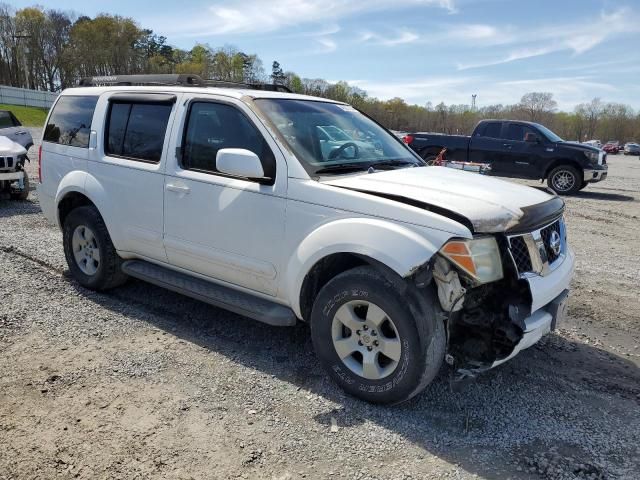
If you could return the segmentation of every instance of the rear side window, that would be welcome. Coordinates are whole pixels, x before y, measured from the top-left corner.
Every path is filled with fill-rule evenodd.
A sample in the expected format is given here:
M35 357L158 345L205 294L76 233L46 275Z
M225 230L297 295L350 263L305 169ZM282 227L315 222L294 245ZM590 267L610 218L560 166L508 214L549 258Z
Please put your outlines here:
M482 132L481 131L481 136L491 138L496 138L496 139L500 138L502 124L499 122L490 122L486 123Z
M190 108L183 141L184 151L182 162L182 168L216 173L216 157L218 150L226 148L240 148L253 151L261 160L266 177L275 178L275 157L263 136L244 114L234 107L226 104L207 102L194 102Z
M173 104L160 103L112 102L110 106L106 127L105 153L108 155L154 163L158 163L161 158L164 141L169 118Z
M62 96L57 102L46 126L43 141L82 148L88 148L92 120L98 97L96 96Z

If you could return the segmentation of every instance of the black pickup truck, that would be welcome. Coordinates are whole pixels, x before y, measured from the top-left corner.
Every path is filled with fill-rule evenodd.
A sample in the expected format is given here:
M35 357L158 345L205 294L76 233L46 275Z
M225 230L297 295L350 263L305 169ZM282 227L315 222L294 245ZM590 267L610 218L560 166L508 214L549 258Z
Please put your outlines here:
M434 161L441 150L446 147L445 160L450 161L471 162L491 165L488 174L498 176L531 179L547 180L548 186L558 194L563 195L572 194L584 188L587 184L604 180L607 175L606 153L589 145L564 141L556 134L542 125L530 122L506 120L483 120L477 124L471 136L447 135L432 133L411 133L404 137L404 141L425 160L429 163Z

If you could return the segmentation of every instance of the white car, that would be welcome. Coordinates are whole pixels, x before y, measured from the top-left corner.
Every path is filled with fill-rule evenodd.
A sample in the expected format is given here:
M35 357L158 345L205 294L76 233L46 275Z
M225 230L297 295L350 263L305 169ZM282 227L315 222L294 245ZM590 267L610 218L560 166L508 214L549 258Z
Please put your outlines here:
M538 341L563 319L575 256L567 244L563 216L564 200L538 190L471 173L439 167L428 167L400 140L351 106L330 100L262 89L210 88L196 76L168 76L95 79L95 83L167 83L163 86L98 86L64 90L49 114L41 146L39 196L44 215L63 230L63 249L73 278L88 289L103 290L118 286L130 275L273 325L287 326L308 321L316 355L330 376L348 393L374 403L397 403L411 398L432 381L445 359L462 374L472 374L500 364ZM346 132L365 132L373 148L362 157L348 146L329 159L323 154L316 127L334 126Z
M582 143L593 146L599 149L602 149L602 142L599 140L589 140Z
M9 199L25 200L28 198L29 190L29 178L24 168L25 161L28 160L27 153L27 149L20 144L5 136L0 136L0 199L11 198Z

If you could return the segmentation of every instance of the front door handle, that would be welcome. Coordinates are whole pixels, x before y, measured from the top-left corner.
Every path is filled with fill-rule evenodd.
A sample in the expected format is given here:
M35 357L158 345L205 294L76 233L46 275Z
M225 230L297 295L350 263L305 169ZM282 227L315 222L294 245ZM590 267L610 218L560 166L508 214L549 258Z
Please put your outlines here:
M20 131L16 132L16 135L24 135L28 133L27 131Z
M189 194L190 192L190 188L186 186L171 184L166 184L166 190L174 192L184 194Z
M510 144L503 144L503 147L505 147L509 149L513 148L512 147L512 145Z

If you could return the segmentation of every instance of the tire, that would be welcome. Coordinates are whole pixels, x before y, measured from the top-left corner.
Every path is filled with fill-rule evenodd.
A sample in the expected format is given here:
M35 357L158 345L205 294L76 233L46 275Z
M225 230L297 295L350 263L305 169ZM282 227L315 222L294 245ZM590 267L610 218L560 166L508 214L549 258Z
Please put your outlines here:
M30 184L28 175L26 171L23 171L24 175L23 180L24 189L22 191L15 193L11 193L11 198L15 200L24 201L28 199L30 188Z
M121 269L122 260L118 255L113 245L104 221L96 208L92 206L81 206L71 211L65 219L63 227L63 243L66 260L72 275L81 285L89 289L99 291L105 290L119 286L128 279Z
M547 177L547 181L549 188L559 195L570 195L576 193L582 187L583 181L582 175L575 167L568 165L560 165L552 170Z
M583 181L579 189L580 190L584 190L582 189L586 188L589 183L590 182L587 182Z
M424 389L437 375L442 365L446 347L446 339L443 321L439 319L434 296L430 294L430 290L421 290L420 294L425 294L428 307L425 317L416 320L408 303L406 288L402 289L399 282L391 282L378 270L369 266L355 268L338 275L327 283L320 291L314 303L311 316L311 335L315 351L320 361L332 379L349 394L371 403L384 404L395 404L408 400ZM365 371L365 355L370 360ZM352 324L353 328L346 327L346 323Z

